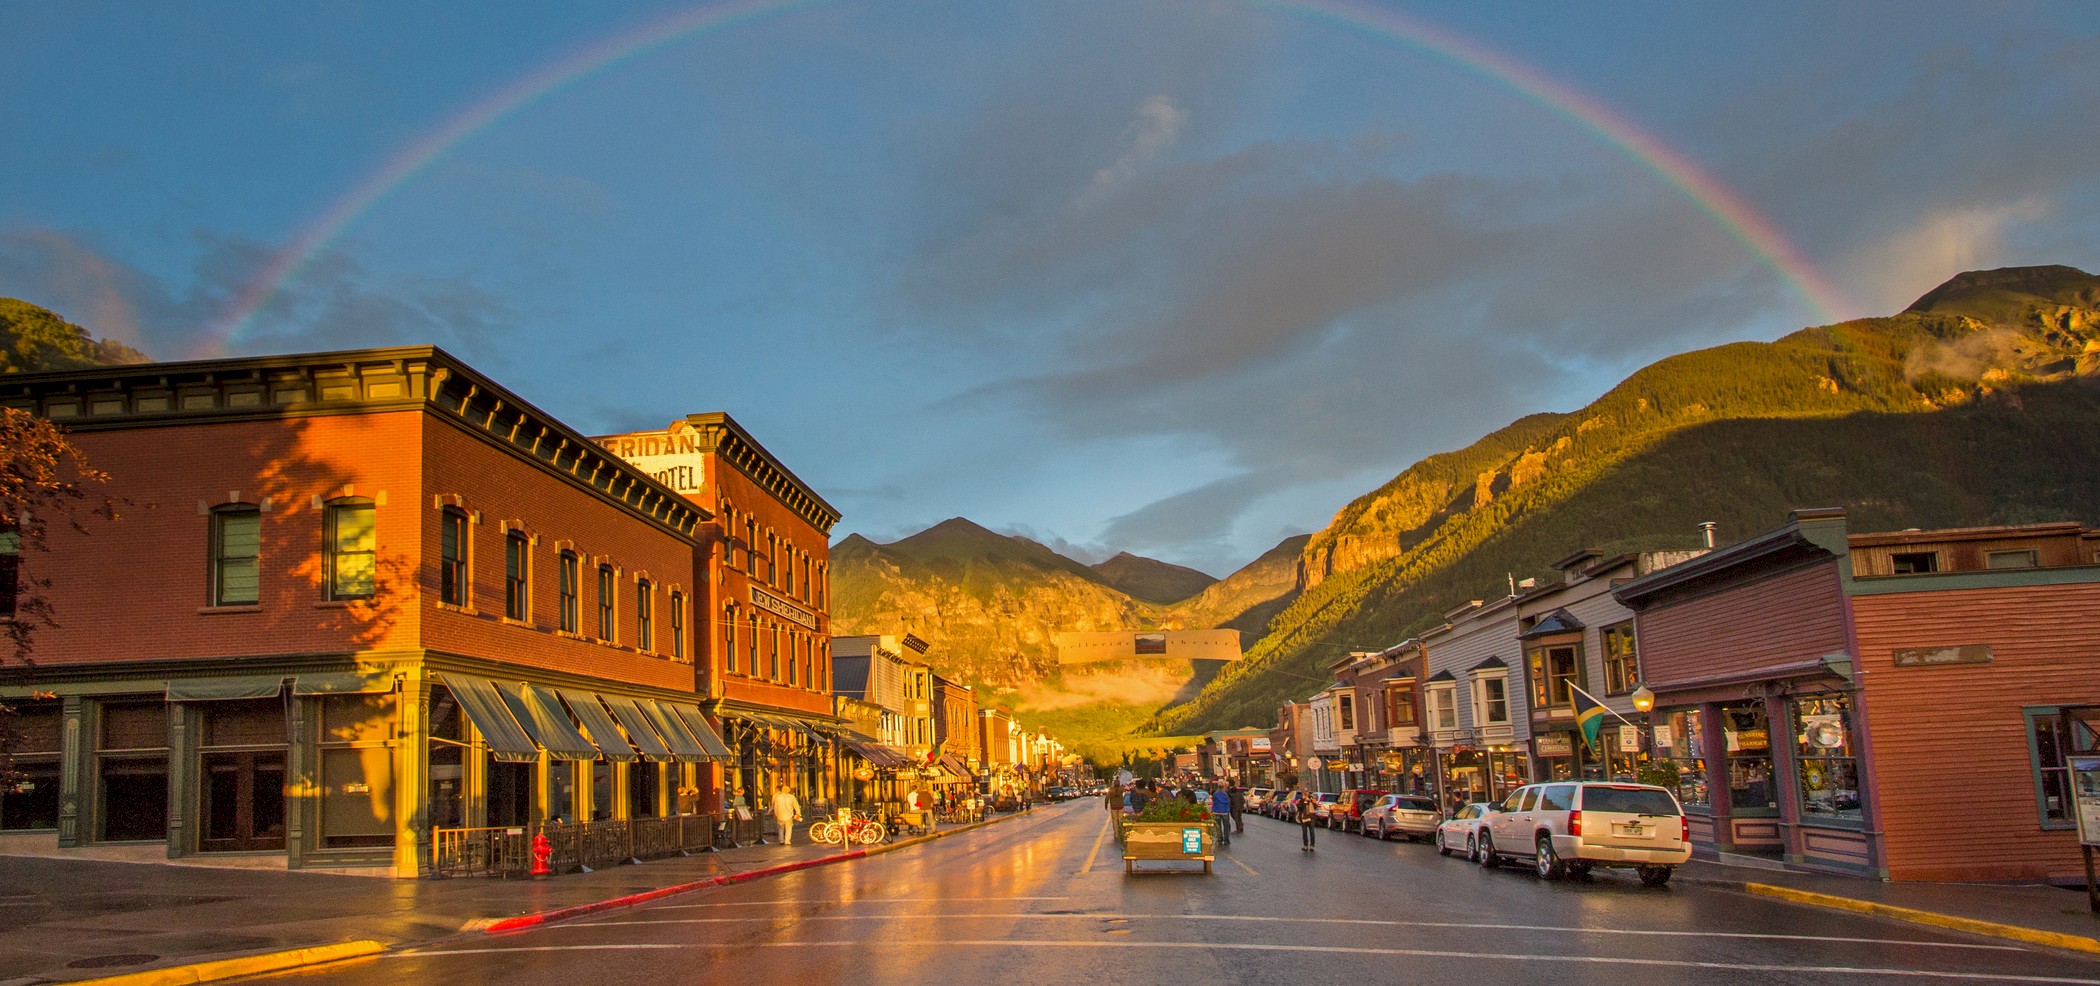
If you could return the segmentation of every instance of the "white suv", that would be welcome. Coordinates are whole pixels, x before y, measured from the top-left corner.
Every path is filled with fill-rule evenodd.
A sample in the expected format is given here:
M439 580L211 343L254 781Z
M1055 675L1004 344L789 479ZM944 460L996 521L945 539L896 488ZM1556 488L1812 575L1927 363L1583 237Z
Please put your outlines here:
M1666 885L1675 866L1690 859L1689 823L1672 791L1649 785L1573 781L1529 785L1512 792L1501 806L1494 806L1482 823L1477 858L1482 866L1491 868L1512 857L1530 857L1540 878L1553 880L1569 873L1584 875L1593 867L1635 867L1645 886Z

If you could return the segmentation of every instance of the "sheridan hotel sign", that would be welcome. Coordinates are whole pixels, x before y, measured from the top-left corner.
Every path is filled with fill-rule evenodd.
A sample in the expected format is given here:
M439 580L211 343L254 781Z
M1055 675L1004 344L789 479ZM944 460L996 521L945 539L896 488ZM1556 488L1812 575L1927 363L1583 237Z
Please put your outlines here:
M642 432L595 438L595 443L650 474L652 478L683 494L699 493L704 486L704 455L699 451L697 437L682 421L668 431Z

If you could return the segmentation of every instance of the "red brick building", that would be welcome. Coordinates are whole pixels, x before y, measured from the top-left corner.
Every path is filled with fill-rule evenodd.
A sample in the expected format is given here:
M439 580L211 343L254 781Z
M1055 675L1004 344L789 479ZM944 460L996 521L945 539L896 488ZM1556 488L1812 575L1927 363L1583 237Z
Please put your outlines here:
M567 821L658 818L691 808L699 764L730 755L703 714L695 673L707 587L695 574L710 512L439 349L420 347L101 368L0 378L0 403L59 421L123 502L121 520L53 534L50 551L23 559L24 578L47 578L58 625L37 634L34 666L0 668L0 696L22 704L26 787L0 795L0 838L106 856L281 853L288 867L374 868L409 877L429 868L433 831Z
M698 569L707 588L701 611L709 628L702 642L701 687L736 757L725 776L712 776L708 788L720 804L765 805L776 787L788 786L805 799L835 799L836 716L833 711L828 584L828 534L841 515L726 413L691 414L660 431L601 437L594 441L672 486L714 519L700 528Z

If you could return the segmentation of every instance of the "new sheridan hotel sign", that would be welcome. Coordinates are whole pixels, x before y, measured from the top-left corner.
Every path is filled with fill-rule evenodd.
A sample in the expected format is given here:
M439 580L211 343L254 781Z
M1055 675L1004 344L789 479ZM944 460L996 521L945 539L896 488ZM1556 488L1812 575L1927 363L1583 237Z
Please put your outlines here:
M650 474L652 478L682 494L700 493L704 483L704 455L700 452L696 435L690 429L680 428L670 431L633 433L595 439L603 448Z

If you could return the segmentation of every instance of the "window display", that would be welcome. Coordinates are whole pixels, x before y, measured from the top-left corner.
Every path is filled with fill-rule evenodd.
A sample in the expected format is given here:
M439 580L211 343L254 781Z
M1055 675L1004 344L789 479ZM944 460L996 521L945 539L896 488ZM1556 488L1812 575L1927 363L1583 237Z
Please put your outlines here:
M1857 819L1861 817L1861 798L1850 697L1845 694L1833 693L1794 699L1792 721L1797 750L1801 809L1806 817Z

